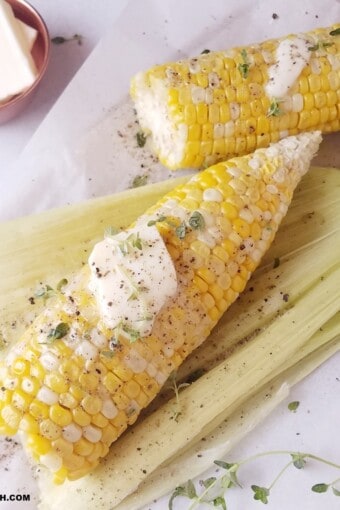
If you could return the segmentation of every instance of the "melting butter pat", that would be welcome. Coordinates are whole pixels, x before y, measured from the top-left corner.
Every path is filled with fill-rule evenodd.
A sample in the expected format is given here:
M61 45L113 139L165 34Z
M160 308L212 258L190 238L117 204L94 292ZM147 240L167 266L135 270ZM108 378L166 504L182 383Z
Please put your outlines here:
M23 27L20 21L16 19L10 5L4 0L0 0L0 70L1 74L0 87L0 104L8 101L11 97L23 92L33 84L37 76L37 69L31 54L31 50L36 36L30 27Z

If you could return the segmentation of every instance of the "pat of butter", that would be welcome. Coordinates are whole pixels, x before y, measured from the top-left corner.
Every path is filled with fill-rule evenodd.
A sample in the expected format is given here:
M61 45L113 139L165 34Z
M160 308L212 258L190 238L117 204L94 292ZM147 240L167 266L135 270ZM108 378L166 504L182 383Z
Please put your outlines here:
M19 24L25 36L30 53L31 52L38 35L38 31L37 30L21 21L22 20L16 19Z
M35 81L37 74L37 70L31 54L31 44L25 32L14 15L11 6L4 0L0 0L0 68L1 72L0 89L0 102L5 102L13 96L22 92L31 86Z

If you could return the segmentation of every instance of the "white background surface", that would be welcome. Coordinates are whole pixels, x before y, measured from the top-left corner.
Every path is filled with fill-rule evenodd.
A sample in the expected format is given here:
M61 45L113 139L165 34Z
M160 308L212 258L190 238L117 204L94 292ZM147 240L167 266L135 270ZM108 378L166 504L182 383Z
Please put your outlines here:
M95 130L102 127L110 107L126 98L130 75L155 62L201 51L203 48L224 47L256 41L269 37L329 24L340 19L340 4L338 0L264 1L256 3L249 0L217 1L201 3L193 0L154 2L146 0L135 0L118 23L113 23L121 8L129 2L122 0L57 0L32 0L32 4L40 11L48 25L51 36L81 34L85 37L82 47L72 43L53 47L49 71L37 95L27 111L7 125L0 126L0 179L3 198L0 207L0 218L17 216L57 205L119 190L126 186L123 176L127 169L114 161L111 169L107 169L108 157L104 158L97 148L98 157L91 161L96 163L96 173L102 177L88 183L86 152L77 160L72 149L86 133L87 144L99 143ZM293 390L291 397L283 404L232 453L230 460L237 460L261 451L275 449L289 449L309 451L340 463L339 420L340 358L339 354ZM320 466L314 464L301 472L288 472L273 493L267 508L278 510L318 510L322 507L332 510L340 509L340 498L330 495L317 495L310 492L309 487L319 481L330 481L340 474L333 471L325 473ZM244 470L244 485L269 483L278 468L278 459L268 460L264 463L254 463ZM1 473L0 492L8 492L8 483L12 483L13 491L27 492L25 464L21 472L12 470ZM231 491L229 510L250 510L261 507L261 503L253 502L249 489ZM109 34L88 61L43 123L24 152L20 154L45 116L77 70L102 36L109 30ZM9 504L0 502L0 509L36 509L36 503ZM300 399L301 404L297 413L293 414L287 411L287 402ZM167 498L149 508L160 510L167 507ZM187 502L178 500L174 508L187 509ZM272 19L273 11L280 16L276 21ZM107 145L107 124L104 139ZM51 166L46 170L47 159Z

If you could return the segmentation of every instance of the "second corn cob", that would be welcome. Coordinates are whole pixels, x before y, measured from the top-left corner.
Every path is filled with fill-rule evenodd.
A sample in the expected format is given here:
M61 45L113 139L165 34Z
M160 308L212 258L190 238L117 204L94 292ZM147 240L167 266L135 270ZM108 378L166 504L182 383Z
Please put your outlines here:
M153 149L163 164L172 169L191 167L196 168L204 167L236 155L241 155L276 142L284 137L308 130L319 129L325 133L340 130L340 24L327 28L314 30L308 33L289 36L227 51L210 52L191 59L159 65L136 75L131 81L131 93L142 130L150 136Z
M152 400L168 377L194 349L204 341L223 313L238 296L270 244L291 200L296 185L307 170L320 142L320 133L310 133L288 138L267 149L260 149L252 155L234 159L211 167L167 195L136 222L133 231L156 228L161 235L176 272L177 292L167 300L157 316L150 333L144 336L126 324L119 328L109 328L105 323L89 286L90 268L86 267L46 309L32 325L1 367L0 418L1 434L22 433L26 445L36 461L48 467L54 474L54 480L61 483L66 477L72 480L89 473L107 453L110 445L138 417L139 411ZM133 236L133 248L140 255L139 245L144 239ZM136 298L132 294L125 307L132 306ZM107 278L98 270L98 280Z

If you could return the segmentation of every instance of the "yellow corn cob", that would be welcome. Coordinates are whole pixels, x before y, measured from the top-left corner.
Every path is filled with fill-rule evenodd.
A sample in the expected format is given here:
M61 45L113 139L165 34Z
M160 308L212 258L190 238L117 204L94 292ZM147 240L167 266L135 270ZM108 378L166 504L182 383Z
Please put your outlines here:
M94 297L88 289L90 268L86 265L64 293L60 293L31 326L0 368L0 433L11 434L21 431L25 443L35 460L46 466L53 472L56 483L81 477L95 467L121 433L137 419L139 413L156 395L168 377L196 347L204 341L223 313L242 291L252 273L270 244L291 200L294 189L307 168L322 139L317 131L285 139L267 149L260 149L253 154L218 164L195 176L186 184L176 188L136 222L155 222L164 240L176 269L178 283L177 294L167 302L157 316L150 335L132 342L122 335L119 349L110 352L109 347L113 332L102 325ZM192 226L180 235L175 226L183 223ZM197 216L205 221L197 227L191 220ZM53 331L53 341L47 339Z
M340 35L330 35L340 24L328 28L315 30L297 37L304 39L309 59L287 93L281 97L271 97L266 89L269 79L269 69L275 65L277 48L282 41L289 39L293 45L296 35L276 40L269 40L259 44L235 48L229 51L210 52L196 58L156 66L145 72L138 73L132 80L131 91L141 128L150 136L153 149L163 164L172 169L191 167L198 168L207 166L236 155L242 155L291 135L308 130L318 129L325 133L340 130ZM282 80L286 77L288 69L283 73ZM297 61L289 63L293 68Z

